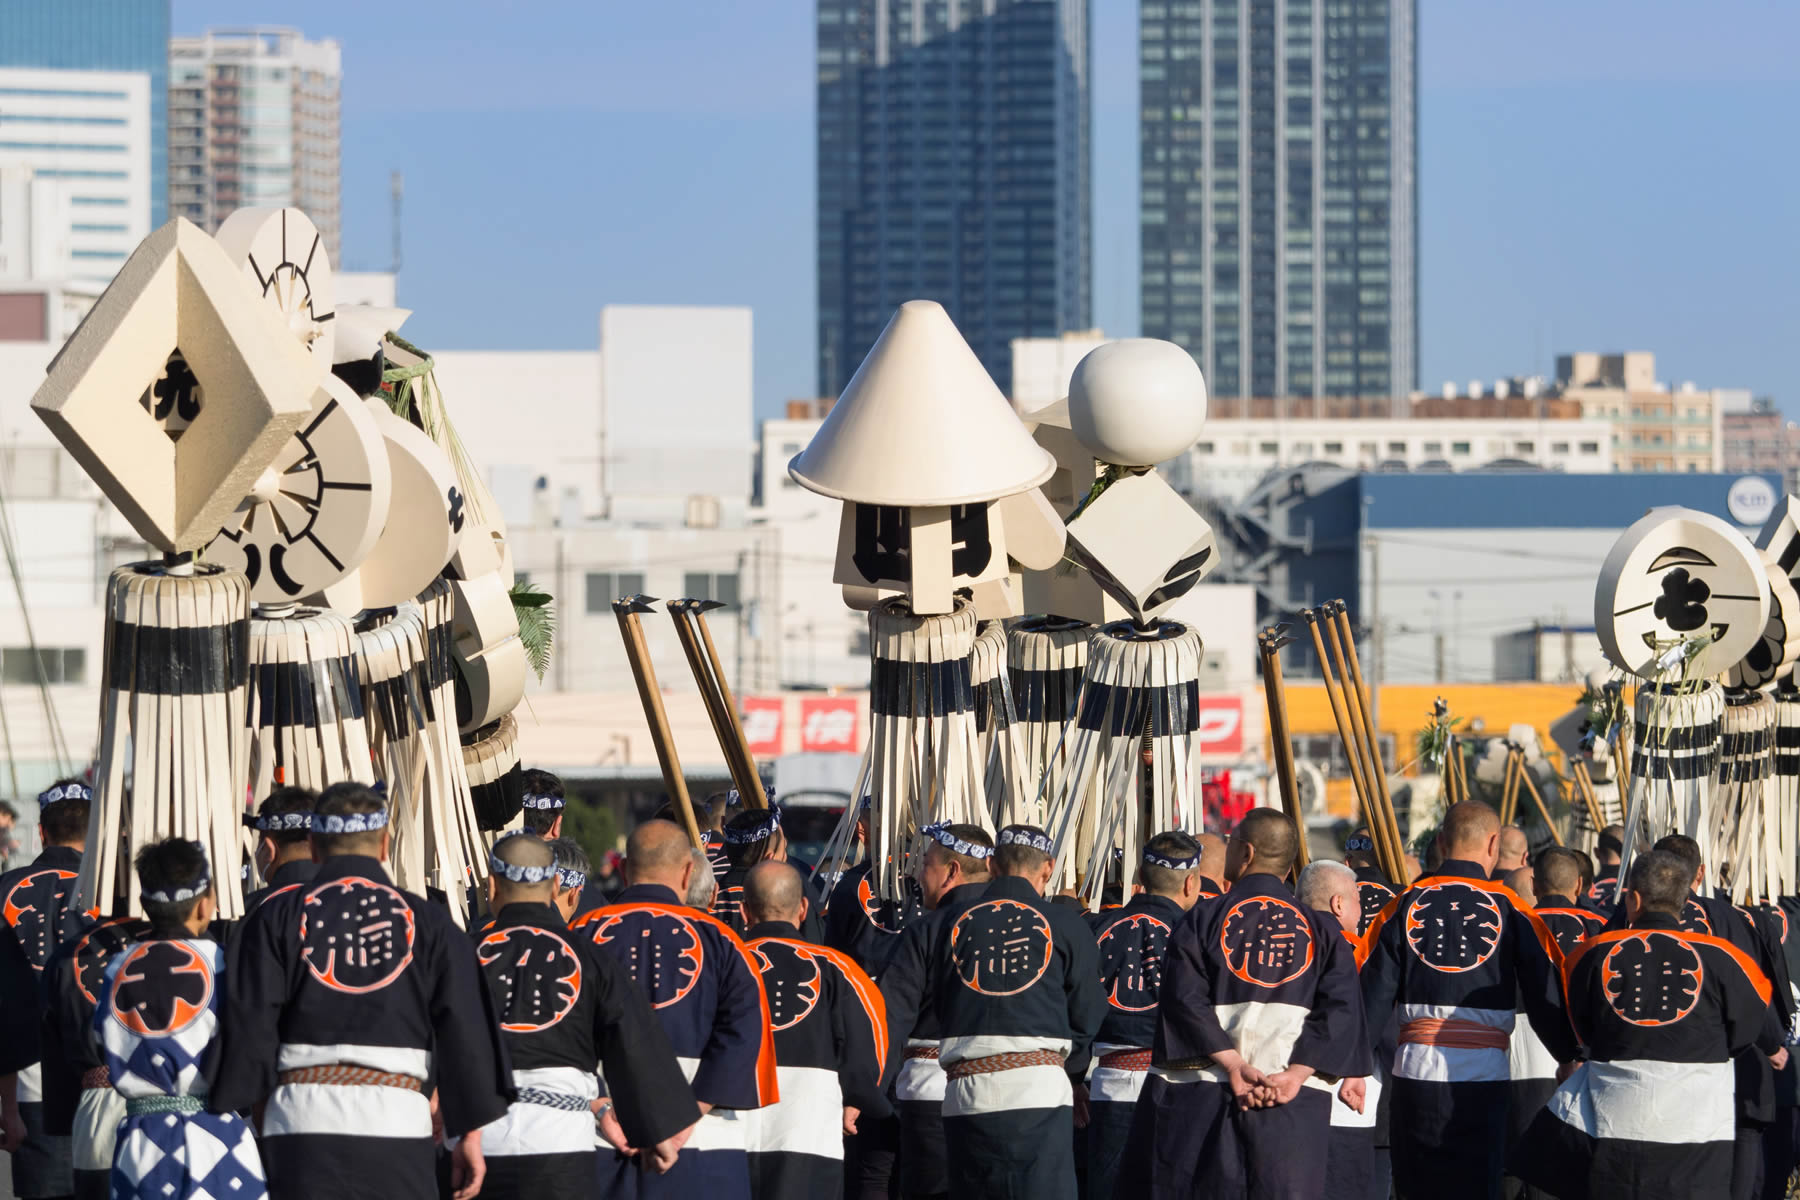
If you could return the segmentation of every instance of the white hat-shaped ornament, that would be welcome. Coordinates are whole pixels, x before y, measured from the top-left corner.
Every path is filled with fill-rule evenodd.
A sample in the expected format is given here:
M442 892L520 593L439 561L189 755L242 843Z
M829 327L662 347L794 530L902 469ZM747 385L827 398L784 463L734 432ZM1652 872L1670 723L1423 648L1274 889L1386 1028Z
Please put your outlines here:
M916 299L900 306L806 449L788 464L791 478L809 490L844 501L835 578L849 594L872 595L882 590L905 592L916 616L953 612L955 590L1003 578L1009 571L1005 526L995 502L1034 489L1054 472L1054 459L1035 443L940 304ZM1033 527L1028 540L1034 561L1043 558L1048 540L1060 541L1060 530ZM1041 516L1047 505L1010 505L1023 516Z

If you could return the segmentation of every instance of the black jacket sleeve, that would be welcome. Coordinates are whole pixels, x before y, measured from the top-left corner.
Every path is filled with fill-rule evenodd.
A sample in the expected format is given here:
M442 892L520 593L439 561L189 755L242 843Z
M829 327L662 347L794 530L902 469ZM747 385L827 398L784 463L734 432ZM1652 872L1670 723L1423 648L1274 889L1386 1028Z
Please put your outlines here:
M452 922L446 911L432 921L435 947L429 1011L435 1038L433 1060L445 1135L458 1137L504 1116L513 1093L510 1062L498 1026L492 996L479 967L473 944ZM427 910L416 910L423 925Z
M594 1041L608 1092L615 1102L615 1113L632 1147L650 1147L699 1121L700 1111L666 1034L643 993L618 962L593 950L590 943L581 942L583 960L596 982Z

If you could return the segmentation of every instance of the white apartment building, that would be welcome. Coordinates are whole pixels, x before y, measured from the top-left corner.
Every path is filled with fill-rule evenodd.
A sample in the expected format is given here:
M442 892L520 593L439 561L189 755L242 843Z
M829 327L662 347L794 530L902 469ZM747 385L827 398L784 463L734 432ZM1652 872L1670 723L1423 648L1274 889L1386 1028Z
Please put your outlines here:
M150 79L147 73L0 67L0 280L109 281L151 227Z
M294 28L215 29L198 36L180 36L170 39L169 102L169 211L211 231L236 208L298 206L313 220L334 263L341 261L340 45L334 40L310 41Z
M1459 471L1522 466L1573 473L1608 473L1614 469L1610 424L1600 420L1478 418L1474 419L1259 420L1209 419L1194 447L1162 468L1174 486L1191 494L1229 500L1242 498L1272 469L1321 461L1354 470L1416 470Z

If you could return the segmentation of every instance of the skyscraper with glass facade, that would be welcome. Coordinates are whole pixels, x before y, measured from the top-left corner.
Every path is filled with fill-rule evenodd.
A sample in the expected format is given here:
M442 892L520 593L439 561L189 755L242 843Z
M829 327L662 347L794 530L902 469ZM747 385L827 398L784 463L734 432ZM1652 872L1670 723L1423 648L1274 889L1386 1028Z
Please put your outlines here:
M152 228L166 219L167 167L167 61L170 26L170 0L7 0L0 4L0 67L142 72L149 76L150 138L149 202ZM0 125L4 125L4 112L0 109Z
M1144 335L1177 341L1200 359L1212 395L1224 402L1270 397L1351 397L1401 408L1417 379L1416 0L1142 0L1140 7L1141 322Z
M914 297L941 301L1002 390L1010 386L1012 338L1056 334L1090 325L1089 17L1087 0L817 0L818 385L821 396L839 393L898 305Z

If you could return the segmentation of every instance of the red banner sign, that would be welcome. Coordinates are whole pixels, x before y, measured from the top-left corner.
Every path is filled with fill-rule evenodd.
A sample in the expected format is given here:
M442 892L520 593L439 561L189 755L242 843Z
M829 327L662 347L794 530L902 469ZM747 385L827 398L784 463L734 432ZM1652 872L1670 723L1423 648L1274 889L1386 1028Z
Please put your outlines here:
M1201 753L1207 755L1241 755L1244 746L1243 713L1243 702L1241 697L1233 695L1200 695L1199 700L1198 727L1195 735Z
M857 699L845 697L813 697L800 701L801 749L805 752L833 752L854 753L859 752L861 723Z
M780 756L784 748L782 742L784 703L779 697L744 697L741 702L743 710L742 718L744 733L752 754L760 758Z

